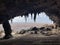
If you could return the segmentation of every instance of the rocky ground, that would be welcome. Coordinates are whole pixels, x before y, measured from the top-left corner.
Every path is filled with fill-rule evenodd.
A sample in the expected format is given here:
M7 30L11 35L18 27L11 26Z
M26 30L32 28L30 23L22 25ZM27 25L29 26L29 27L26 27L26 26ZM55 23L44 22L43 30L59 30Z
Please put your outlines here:
M14 34L13 32L14 37L13 35L13 38L5 40L0 40L0 45L60 45L60 37L59 39L60 36L58 35L45 36L41 34L32 34L28 33L22 34Z
M12 32L13 37L9 39L0 40L0 45L60 45L60 29L53 29L49 31L43 31L44 34L41 33L40 30L37 31L37 34L34 33L34 30L31 31L31 28L27 30L26 29L19 32ZM4 36L4 32L3 31L0 31L0 38L2 38ZM44 30L46 30L45 28ZM36 29L36 28L35 28ZM38 29L39 29L39 28ZM41 28L40 28L41 29Z

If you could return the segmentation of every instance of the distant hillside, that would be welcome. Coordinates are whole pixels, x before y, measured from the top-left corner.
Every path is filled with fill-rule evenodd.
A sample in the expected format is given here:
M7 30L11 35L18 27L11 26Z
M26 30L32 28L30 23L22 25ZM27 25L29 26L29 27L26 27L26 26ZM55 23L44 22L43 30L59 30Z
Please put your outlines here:
M18 31L22 29L26 29L36 26L36 27L40 27L47 24L42 23L10 23L11 27L13 31ZM0 24L0 30L3 30L2 24Z

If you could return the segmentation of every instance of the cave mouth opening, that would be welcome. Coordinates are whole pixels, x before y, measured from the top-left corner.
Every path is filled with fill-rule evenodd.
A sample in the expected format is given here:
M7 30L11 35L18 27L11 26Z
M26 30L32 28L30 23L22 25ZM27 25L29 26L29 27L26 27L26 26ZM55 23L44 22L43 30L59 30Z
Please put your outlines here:
M31 14L30 12L28 15L28 17L24 16L23 17L19 16L13 18L15 19L12 19L12 22L15 23L42 23L49 24L53 24L53 21L48 17L50 16L46 16L48 15L44 12L40 12L42 13L37 14L39 13L36 13L36 20L34 22L34 13ZM11 23L11 20L8 21Z
M12 20L13 20L12 23L11 22L11 20L9 20L9 21L11 24L11 27L13 31L19 31L23 29L25 29L23 30L29 29L33 27L36 27L41 28L39 27L44 26L53 25L53 21L47 16L45 12L42 12L38 14L37 12L36 17L36 21L34 21L34 13L32 13L32 17L30 13L29 14L27 18L25 16L21 17L21 16L16 17L13 19Z
M36 21L34 23L34 13L32 13L32 17L31 18L31 13L29 13L29 17L27 17L27 21L24 15L22 18L21 16L18 16L12 19L12 24L10 19L9 22L13 31L19 31L23 29L28 29L32 27L40 27L46 24L53 24L53 21L47 16L45 12L40 12L42 13L37 14L39 13L35 14L38 15L36 17ZM2 25L0 25L1 28L0 29L3 30ZM41 24L42 24L42 25L41 26Z

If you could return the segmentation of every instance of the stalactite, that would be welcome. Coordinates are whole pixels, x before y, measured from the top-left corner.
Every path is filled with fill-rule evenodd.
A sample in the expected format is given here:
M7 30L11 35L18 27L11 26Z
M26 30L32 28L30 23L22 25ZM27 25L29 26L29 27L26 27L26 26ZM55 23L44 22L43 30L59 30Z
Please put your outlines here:
M34 13L34 21L36 21L36 13Z
M25 16L25 22L27 22L27 16Z
M26 13L24 15L25 17L25 21L27 21L27 17L29 16L28 13Z
M13 21L13 19L11 19L11 24Z
M32 20L32 16L33 16L31 12L31 18Z

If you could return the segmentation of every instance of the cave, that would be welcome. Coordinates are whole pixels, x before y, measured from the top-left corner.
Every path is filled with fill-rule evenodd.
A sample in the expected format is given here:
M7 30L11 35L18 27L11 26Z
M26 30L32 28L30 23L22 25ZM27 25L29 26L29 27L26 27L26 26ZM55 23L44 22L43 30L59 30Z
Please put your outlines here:
M9 23L8 20L12 19L13 18L20 15L22 17L24 15L25 17L28 17L28 15L30 12L31 14L34 13L34 22L36 20L36 13L45 12L47 14L47 16L49 16L49 18L53 21L53 20L57 27L60 27L60 1L59 0L0 0L0 22L1 24L4 24L4 22L6 22L5 24L7 23L7 26L9 25ZM8 28L8 27L5 27L6 25L4 27L5 27L4 30L5 30L5 28ZM6 21L7 20L7 22ZM10 27L10 26L9 27ZM9 30L9 29L8 30ZM11 29L10 30L11 30Z

